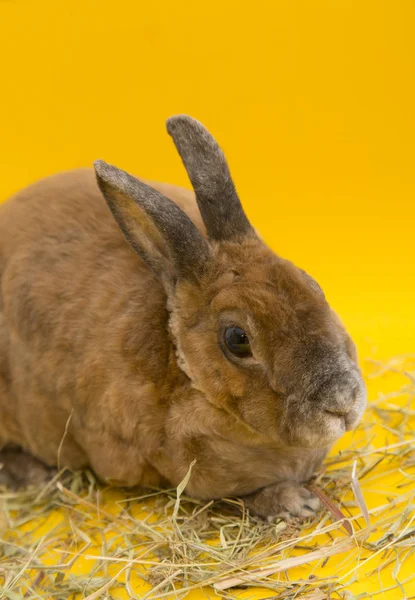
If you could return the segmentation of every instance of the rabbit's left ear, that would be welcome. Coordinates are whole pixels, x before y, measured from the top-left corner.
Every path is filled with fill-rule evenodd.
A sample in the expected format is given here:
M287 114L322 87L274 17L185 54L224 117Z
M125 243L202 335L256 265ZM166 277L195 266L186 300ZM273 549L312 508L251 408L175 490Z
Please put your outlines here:
M172 201L157 191L124 171L99 160L94 163L98 184L114 217L128 242L132 247L165 284L169 285L181 278L197 280L202 273L211 254L210 246L187 215Z
M234 240L239 240L247 236L256 236L254 231L246 216L236 191L225 156L215 139L203 125L196 120L184 115L168 118L167 128L181 157L194 189L197 201L209 238L219 241Z

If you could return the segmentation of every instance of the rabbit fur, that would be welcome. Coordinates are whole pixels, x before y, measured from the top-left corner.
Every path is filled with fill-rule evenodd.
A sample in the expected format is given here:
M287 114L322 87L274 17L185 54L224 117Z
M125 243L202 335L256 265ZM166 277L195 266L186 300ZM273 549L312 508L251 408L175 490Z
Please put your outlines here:
M276 255L253 230L240 203L223 152L209 132L196 120L180 115L168 120L167 126L188 173L195 193L174 186L140 180L99 160L94 170L82 169L51 176L26 188L0 207L0 446L6 453L18 446L49 467L64 466L75 470L90 466L102 481L121 486L153 486L176 485L184 478L192 461L196 460L186 492L200 499L243 496L248 507L261 516L312 516L319 502L305 486L335 441L359 422L365 406L365 391L353 343L316 282L292 263ZM253 354L243 358L231 355L225 344L224 331L235 325L247 333Z

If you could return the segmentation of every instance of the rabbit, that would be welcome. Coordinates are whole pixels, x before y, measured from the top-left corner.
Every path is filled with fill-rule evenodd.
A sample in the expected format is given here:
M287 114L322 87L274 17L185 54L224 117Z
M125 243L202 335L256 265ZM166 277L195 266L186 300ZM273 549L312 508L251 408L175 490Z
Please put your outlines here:
M47 468L92 469L103 483L125 486L178 486L193 465L186 493L199 499L243 498L248 509L263 518L313 517L320 502L306 486L336 440L359 423L365 408L366 393L354 344L314 278L270 249L251 226L237 194L225 156L218 143L200 122L182 114L168 119L167 129L183 162L194 191L142 180L98 159L92 169L75 170L49 177L26 188L0 207L0 448L20 447Z

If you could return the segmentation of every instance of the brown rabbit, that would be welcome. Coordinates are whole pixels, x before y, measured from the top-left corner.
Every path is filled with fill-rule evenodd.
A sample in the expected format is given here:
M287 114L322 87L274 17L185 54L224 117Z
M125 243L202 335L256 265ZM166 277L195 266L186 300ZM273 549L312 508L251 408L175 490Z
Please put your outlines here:
M316 282L293 264L275 255L257 236L244 213L223 154L215 140L200 123L184 115L169 119L167 125L196 193L157 183L149 185L99 160L95 165L98 186L91 170L81 170L52 177L31 186L0 208L0 446L6 448L2 475L13 472L14 447L20 447L50 466L65 465L74 470L90 465L102 480L124 486L178 484L196 459L186 493L203 499L243 495L249 508L263 516L285 515L310 516L318 508L318 501L304 486L337 438L358 424L365 406L365 392L353 344Z

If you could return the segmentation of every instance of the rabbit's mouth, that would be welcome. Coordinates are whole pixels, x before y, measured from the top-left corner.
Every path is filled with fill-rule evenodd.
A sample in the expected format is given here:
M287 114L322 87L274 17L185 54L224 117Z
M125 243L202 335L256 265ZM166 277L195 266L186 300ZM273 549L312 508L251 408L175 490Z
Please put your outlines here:
M292 425L285 430L283 436L290 446L315 447L326 447L332 445L347 432L356 428L362 417L366 404L365 396L362 394L354 404L349 408L340 409L326 408L322 408L317 412L311 411L307 405L300 407L296 404L290 412L285 421L285 425L291 421Z
M357 417L354 411L340 412L332 411L327 409L326 412L332 420L335 425L337 423L342 432L343 433L349 431L353 429L357 423Z
M348 430L347 425L347 415L344 414L334 413L330 411L326 411L326 416L327 427L329 435L327 437L337 439L340 437Z
M361 402L359 406L354 406L348 410L341 411L335 410L324 410L324 420L326 423L326 437L329 442L333 442L340 438L343 434L356 428L362 417L364 410L365 402Z

